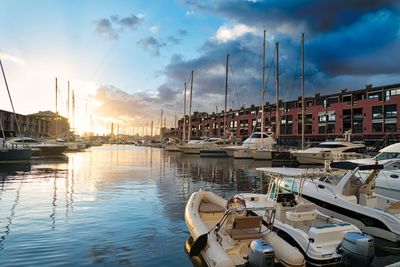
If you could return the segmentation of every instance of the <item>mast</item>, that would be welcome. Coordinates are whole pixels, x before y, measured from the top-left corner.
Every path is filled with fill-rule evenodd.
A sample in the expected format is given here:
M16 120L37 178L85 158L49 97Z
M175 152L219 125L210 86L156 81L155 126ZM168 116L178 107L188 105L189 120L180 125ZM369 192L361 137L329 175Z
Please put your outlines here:
M70 117L70 81L68 81L68 91L67 106L67 116L69 120Z
M266 30L264 30L263 35L263 49L262 68L262 94L261 113L261 143L263 147L264 124L264 105L265 87L265 64L266 50L265 48Z
M191 126L192 128L191 121L191 115L192 101L192 97L193 81L193 75L194 71L192 69L191 74L191 83L190 92L189 109L189 125L188 140L192 139L191 138L191 130L192 132Z
M228 83L228 68L229 58L229 54L227 54L226 61L226 69L225 86L225 98L224 115L223 130L224 144L226 140L226 128L227 130L226 124L227 106L227 101Z
M57 93L58 85L57 76L55 79L55 109L56 113L55 124L55 138L57 138L58 132L58 101L57 97L58 97Z
M276 137L278 138L280 134L280 126L279 107L279 44L277 41L276 46Z
M22 134L20 125L16 115L13 103L10 92L7 81L5 74L5 73L1 59L0 60L0 64L3 77L7 91L9 98L10 102L13 112L14 117L17 127L20 137L21 135ZM4 135L4 131L2 126L3 137L5 138ZM0 121L0 125L2 122L3 121ZM24 142L23 139L22 142Z
M74 90L72 90L72 115L73 127L74 132L75 130L75 97Z
M186 96L187 92L185 91L187 91L186 82L184 84L184 113L183 130L183 134L182 143L185 143L186 137Z
M304 93L304 33L302 33L301 37L302 55L302 84L301 88L302 92L302 122L301 120L302 125L301 140L302 149L304 149L304 145L305 121L305 112Z
M161 110L160 125L160 142L164 141L163 140L163 130L162 132L163 126L163 110Z

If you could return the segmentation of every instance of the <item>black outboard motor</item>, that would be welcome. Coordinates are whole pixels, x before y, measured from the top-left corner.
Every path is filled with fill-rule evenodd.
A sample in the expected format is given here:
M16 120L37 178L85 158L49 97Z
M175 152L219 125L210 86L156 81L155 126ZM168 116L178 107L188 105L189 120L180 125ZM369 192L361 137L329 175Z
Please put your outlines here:
M250 245L250 249L248 259L249 263L251 267L255 267L274 266L275 255L273 247L268 243L263 240L259 239L255 240L253 240Z
M337 251L342 254L344 263L348 266L369 266L371 263L375 255L375 248L374 241L373 237L369 235L364 233L352 232L346 232L342 242Z

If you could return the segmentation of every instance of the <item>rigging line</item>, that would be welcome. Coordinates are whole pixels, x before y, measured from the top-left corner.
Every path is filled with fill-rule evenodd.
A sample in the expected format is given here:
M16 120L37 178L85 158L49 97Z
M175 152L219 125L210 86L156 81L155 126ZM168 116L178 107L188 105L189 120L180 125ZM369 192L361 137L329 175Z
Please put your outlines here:
M19 133L20 137L21 135L21 130L19 122L16 115L13 103L9 89L7 81L4 70L3 65L1 59L0 60L0 64L4 80L5 84L8 94L9 98L12 108L15 120L16 120L17 126Z
M0 118L0 126L2 134L4 140L6 139L4 131L3 125L2 121L3 123L3 118L4 114L2 111L0 114L1 115ZM3 141L3 145L5 145L4 143Z
M298 55L297 62L295 70L293 74L293 76L288 87L288 90L286 90L285 103L291 99L292 99L293 95L294 87L294 85L297 79L296 80L298 70L300 63L301 50L301 46L300 45ZM281 114L283 114L283 109L282 112Z
M268 75L265 83L265 87L266 89L268 88L268 84L270 76L272 70L272 66L274 66L273 62L274 62L276 51L276 46L273 53L273 57L272 57L270 66ZM263 101L264 101L264 99L260 100Z
M229 68L231 75L230 74L231 79L229 80L231 80L231 84L232 86L235 90L236 95L237 99L238 107L240 108L241 106L240 99L237 86L236 83L235 75L234 77L232 66L230 61L229 64ZM234 108L233 106L232 109Z

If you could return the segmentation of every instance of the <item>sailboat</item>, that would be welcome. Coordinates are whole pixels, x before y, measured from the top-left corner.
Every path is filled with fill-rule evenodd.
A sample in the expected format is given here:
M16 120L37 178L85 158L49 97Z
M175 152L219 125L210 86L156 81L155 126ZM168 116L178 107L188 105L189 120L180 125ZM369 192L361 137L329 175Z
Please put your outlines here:
M251 143L251 145L246 145L247 140L243 143L242 147L234 151L234 158L259 158L261 157L267 159L271 159L271 154L270 150L275 143L276 143L274 133L269 131L264 133L264 103L265 87L264 89L265 83L265 40L266 32L264 29L263 40L263 52L262 75L262 93L261 116L261 132L255 132L251 135L249 139L252 140L252 138L259 138L258 142L253 142L249 141L248 143Z
M0 119L0 126L3 138L0 138L0 163L19 162L23 162L31 160L32 151L29 147L13 145L6 141L5 138L4 127L3 129L2 119ZM4 80L10 101L13 110L14 118L16 121L19 134L21 134L19 123L16 115L11 97L9 90L8 85L5 74L1 59L0 60L0 64Z
M263 141L262 139L262 146L255 149L250 152L253 158L253 159L257 159L272 160L272 153L273 151L272 146L277 142L271 143L267 143L265 146ZM265 83L265 30L264 32L263 55L263 59L262 92L262 103L261 108L262 106L261 125L261 131L264 132L264 103L265 87L264 89ZM276 132L275 137L278 136L279 126L278 128L279 122L278 115L279 110L278 99L278 54L279 52L278 47L278 43L276 43L276 67L277 65L276 72L277 87L276 98L277 105L276 128Z

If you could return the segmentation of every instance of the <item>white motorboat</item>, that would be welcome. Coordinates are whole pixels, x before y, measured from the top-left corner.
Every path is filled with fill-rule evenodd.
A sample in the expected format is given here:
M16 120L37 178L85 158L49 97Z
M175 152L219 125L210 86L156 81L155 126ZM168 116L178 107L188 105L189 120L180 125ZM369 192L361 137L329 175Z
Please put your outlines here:
M247 208L254 208L266 206L276 208L276 216L274 222L274 227L276 234L280 236L291 244L295 246L303 253L308 265L320 266L342 264L342 263L351 264L357 263L361 266L368 266L372 261L374 257L374 240L370 235L362 233L356 226L320 212L316 209L316 205L312 203L306 203L301 199L305 196L300 193L297 195L293 192L282 193L279 185L284 181L284 177L289 177L297 182L299 185L297 192L301 192L302 186L306 181L297 175L297 169L289 168L257 168L257 170L263 171L270 179L269 189L267 195L259 194L240 194L246 201ZM255 214L261 215L259 211L255 211ZM267 219L272 215L266 214Z
M190 154L200 154L201 149L202 150L225 146L227 144L229 144L229 140L225 140L221 138L208 138L206 139L200 140L192 142L189 142L185 144L178 145L178 146L182 151L183 153Z
M378 164L382 164L384 168L378 174L376 178L375 185L375 189L376 193L393 198L400 200L400 143L395 143L384 148L380 150L378 154L373 157L354 160L349 160L352 162L365 165Z
M374 192L374 181L379 169L383 165L367 165L357 167L353 170L339 173L329 173L324 170L292 168L286 168L286 172L291 172L294 176L308 178L302 186L296 180L286 179L279 186L284 189L299 192L298 188L302 187L301 192L302 198L310 202L315 203L320 211L329 215L349 222L357 226L363 231L381 239L385 239L391 242L397 247L400 243L400 203L398 200L380 195Z
M343 140L337 139L334 141L328 141L320 143L317 147L308 148L303 150L297 150L291 151L291 154L295 156L297 160L300 164L323 164L327 161L340 160L346 160L359 159L363 157L363 153L366 149L365 145L361 143L354 143Z
M201 253L208 266L249 266L270 266L274 263L274 258L284 266L305 266L304 258L297 248L292 246L281 237L271 230L273 225L273 220L266 221L262 216L254 216L253 212L258 208L249 209L245 207L245 201L240 197L236 197L232 198L228 201L211 192L202 190L193 193L187 203L185 211L185 220L189 231L194 240L195 240L190 249L190 255L193 256ZM258 209L262 212L266 212L266 206ZM274 213L274 209L270 209L270 213Z
M276 145L275 134L272 132L254 132L250 137L245 140L241 146L236 146L226 147L225 149L229 156L234 156L234 158L253 158L253 150L267 147L272 147L275 143Z
M15 137L17 138L12 138L7 141L11 144L23 145L22 146L31 148L33 157L34 156L57 156L62 154L67 148L67 146L59 144L55 144L47 143L31 138L27 137Z
M174 152L181 152L181 149L179 148L177 143L173 141L169 141L165 144L164 149L165 151Z

